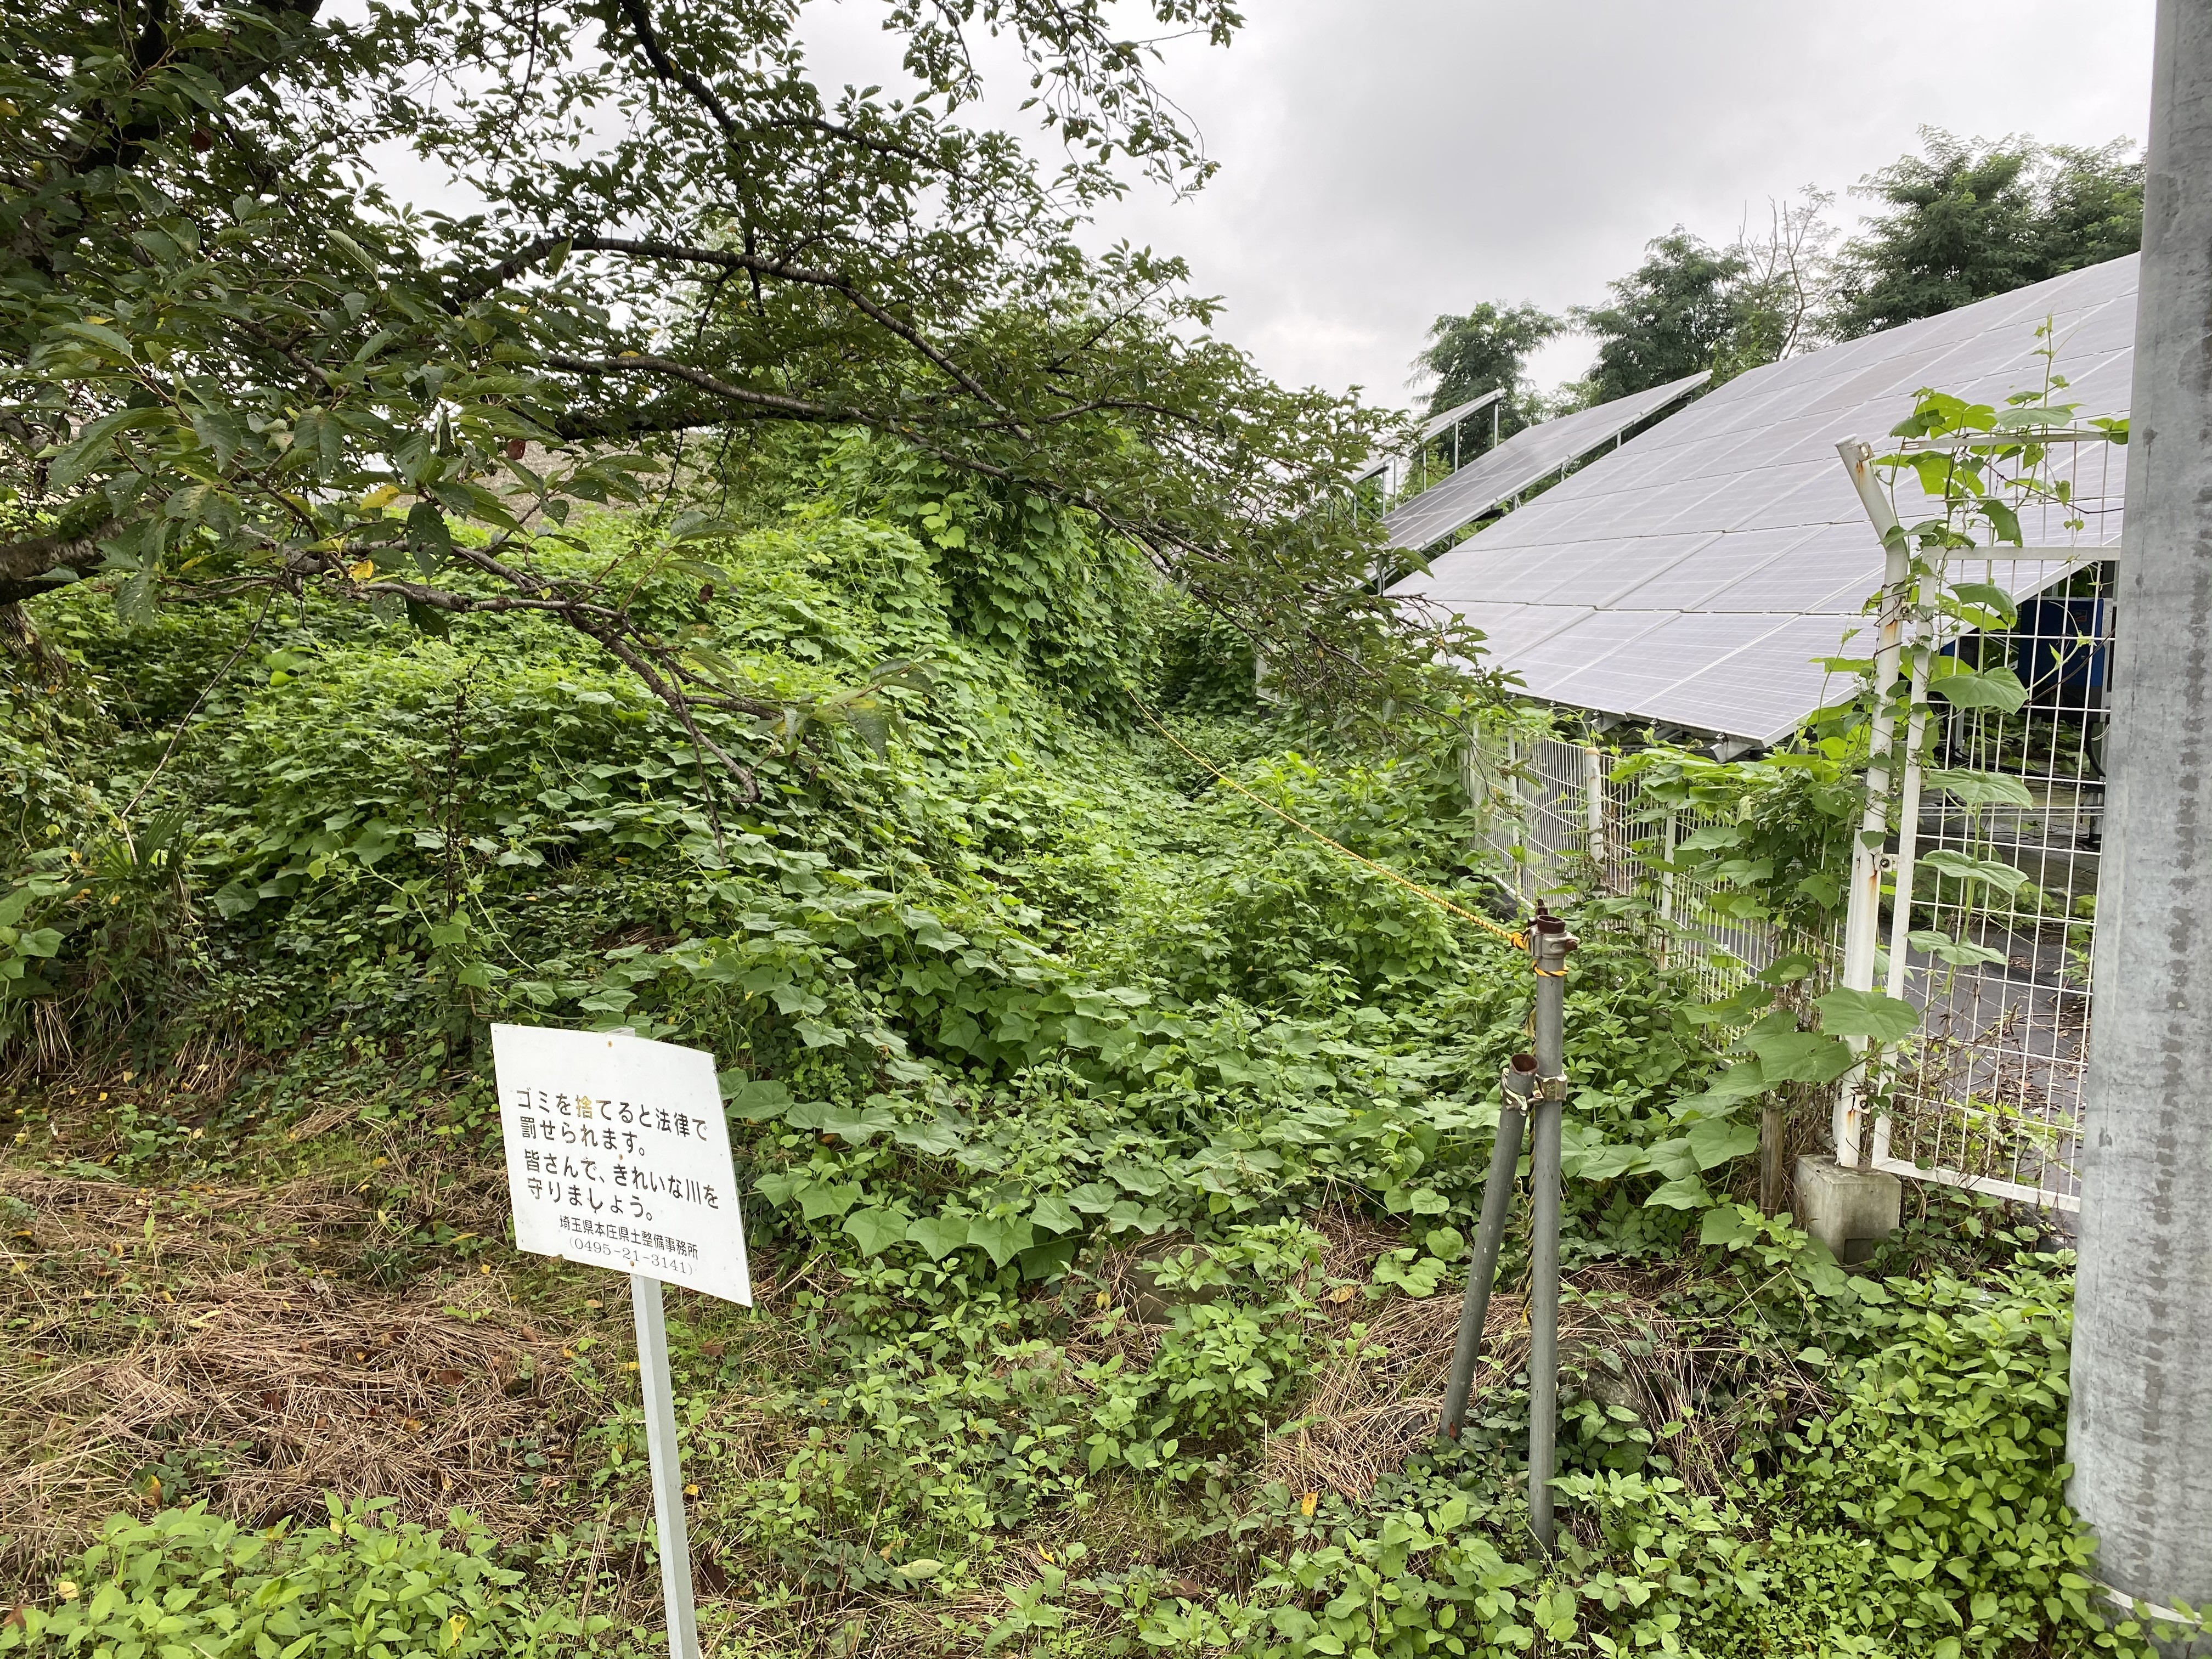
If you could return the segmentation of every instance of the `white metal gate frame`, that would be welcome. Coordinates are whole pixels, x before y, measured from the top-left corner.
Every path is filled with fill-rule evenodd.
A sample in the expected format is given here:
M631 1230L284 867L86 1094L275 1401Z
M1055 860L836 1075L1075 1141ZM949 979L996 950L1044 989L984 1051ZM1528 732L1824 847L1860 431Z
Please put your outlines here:
M1922 1030L1886 1054L1869 1052L1838 1086L1831 1129L1838 1160L1943 1185L2073 1212L2081 1203L2071 1155L2079 1136L2091 1003L2094 880L2102 818L2102 783L2089 731L2108 707L2114 613L2109 575L2121 549L2081 540L1948 550L1943 564L1979 567L1983 580L2047 610L2051 592L2088 585L2087 598L2067 592L2055 635L2040 622L2024 637L2039 659L2046 636L2056 642L2046 702L2039 702L2033 674L2021 725L1929 703L1930 670L1941 652L1960 648L1967 631L1945 618L1927 577L1914 575L1894 509L1874 472L1874 447L1856 439L1837 447L1887 557L1875 639L1875 682L1887 693L1910 659L1904 752L1897 755L1892 699L1880 698L1869 744L1865 810L1855 851L1844 931L1843 985L1871 992L1879 968L1884 991L1922 1009ZM1929 787L1929 723L1942 720L1945 748L1982 763L1964 771L2008 777L2029 804L1996 807ZM2100 445L2105 478L2094 500L2110 503L2112 434L2094 428L2051 435L2052 441ZM2053 870L2063 871L2063 909L2054 922L2047 910ZM1940 447L1942 441L1891 441L1892 453ZM2032 744L2039 720L2050 752L2039 771ZM2019 776L2001 771L2008 741L2017 748ZM1880 949L1884 890L1890 897L1886 952ZM1863 1115L1872 1106L1871 1133L1862 1147ZM2073 615L2087 603L2088 627L2077 629ZM2014 813L2008 840L1995 820ZM2060 751L2071 717L2073 754Z
M2093 893L2102 788L2087 728L2108 696L2113 609L2108 574L2120 550L2111 544L2063 543L1954 551L1947 562L1979 566L1993 586L2043 595L2090 572L2092 629L2057 648L2089 653L2097 706L2081 712L2070 769L2057 751L2064 701L2027 713L2049 714L2050 764L2017 781L2042 800L1997 809L1952 798L1925 765L1931 720L1948 720L1945 744L1972 753L1990 738L1986 722L1930 706L1929 684L1934 657L1961 639L1913 574L1889 500L1873 473L1873 447L1853 440L1838 449L1888 556L1875 621L1875 678L1887 689L1911 661L1901 756L1892 699L1880 699L1871 735L1864 810L1841 929L1835 937L1790 933L1715 911L1714 888L1673 869L1674 849L1697 823L1639 802L1634 786L1613 781L1609 751L1558 737L1541 721L1504 726L1469 747L1467 782L1487 842L1524 905L1583 883L1653 903L1657 950L1692 972L1705 998L1717 1001L1784 955L1804 953L1820 964L1803 990L1812 995L1832 984L1905 998L1923 1009L1923 1030L1886 1052L1868 1052L1836 1090L1831 1128L1838 1162L2063 1211L2080 1208L2070 1152L2078 1135L2090 1006ZM1950 855L2021 870L2033 899L2001 903L1988 881L1945 888ZM2052 868L2063 865L2063 912L2054 920L2046 910ZM2030 939L2024 980L2019 958L1987 941L2017 942ZM1919 940L1942 933L1955 960L1939 960ZM2006 810L2014 814L2009 843L1991 833Z

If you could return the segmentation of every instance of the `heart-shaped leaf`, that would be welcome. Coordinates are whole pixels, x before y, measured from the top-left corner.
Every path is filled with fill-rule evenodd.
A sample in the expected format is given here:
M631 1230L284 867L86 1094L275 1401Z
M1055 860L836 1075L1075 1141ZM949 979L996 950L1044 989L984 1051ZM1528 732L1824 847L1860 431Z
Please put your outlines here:
M871 1104L858 1111L845 1108L831 1107L823 1111L817 1127L824 1134L832 1134L856 1145L863 1145L875 1135L895 1128L895 1118L889 1107L880 1104Z
M969 1223L965 1218L925 1218L910 1222L906 1230L906 1238L921 1248L933 1261L939 1260L968 1242Z
M1065 1196L1052 1192L1039 1198L1032 1206L1030 1219L1034 1225L1054 1234L1066 1234L1076 1231L1082 1224Z
M871 1207L855 1212L846 1218L842 1230L857 1241L865 1255L879 1255L894 1244L904 1241L908 1235L908 1218L895 1210L880 1207Z
M731 1116L745 1121L758 1121L783 1115L793 1103L786 1085L770 1080L724 1079L723 1091L726 1110Z
M1879 993L1838 988L1816 999L1822 1031L1838 1036L1861 1036L1884 1043L1895 1043L1911 1035L1919 1024L1919 1012L1911 1003Z
M1717 1118L1701 1121L1691 1125L1686 1134L1692 1154L1701 1171L1757 1151L1759 1133L1754 1123Z
M896 1142L926 1156L942 1157L951 1154L959 1147L964 1138L962 1126L941 1117L927 1123L896 1125L890 1132Z
M1747 1033L1740 1045L1758 1055L1764 1080L1769 1084L1788 1081L1830 1082L1839 1077L1852 1066L1856 1056L1838 1037L1819 1032L1773 1031Z
M1583 1151L1575 1158L1570 1174L1579 1180L1607 1180L1639 1170L1645 1166L1645 1148L1630 1143L1603 1144Z
M1663 1207L1681 1210L1697 1210L1708 1206L1711 1200L1711 1194L1698 1176L1691 1175L1673 1179L1656 1189L1644 1200L1645 1207Z
M996 1217L973 1218L967 1226L967 1242L983 1249L996 1267L1003 1267L1018 1254L1035 1243L1034 1231L1027 1220Z
M835 1183L811 1182L799 1188L797 1194L804 1218L810 1221L843 1214L860 1200L861 1188L857 1182Z

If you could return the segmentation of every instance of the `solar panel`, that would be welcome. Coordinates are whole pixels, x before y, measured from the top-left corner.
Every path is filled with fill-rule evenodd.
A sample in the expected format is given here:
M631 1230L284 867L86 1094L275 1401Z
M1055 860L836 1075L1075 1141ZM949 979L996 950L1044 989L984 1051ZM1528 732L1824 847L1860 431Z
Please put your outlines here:
M1447 431L1469 416L1498 403L1504 396L1503 389L1493 389L1430 418L1420 428L1418 441L1425 443ZM1372 454L1350 480L1355 485L1385 471L1395 457L1386 453Z
M1783 619L1780 626L1718 659L1711 666L1656 695L1654 716L1664 720L1674 708L1693 713L1700 718L1680 722L1725 730L1733 726L1749 729L1771 719L1771 709L1778 702L1808 710L1844 694L1848 685L1828 673L1820 659L1850 654L1864 646L1863 637L1844 647L1842 632L1864 619L1804 615ZM1762 743L1779 742L1795 726L1798 715L1757 735Z
M1702 374L1524 428L1385 516L1389 546L1414 552L1440 541L1561 468L1593 451L1638 422L1680 398L1709 378Z
M1493 389L1431 418L1420 429L1420 439L1425 441L1439 435L1466 417L1499 401L1504 395L1503 389Z
M1455 547L1393 589L1454 610L1511 601L1512 623L1493 631L1490 666L1521 671L1531 693L1561 703L1770 744L1785 735L1832 690L1814 659L1838 654L1880 579L1883 553L1834 448L1848 437L1881 442L1928 386L1990 404L2043 380L2037 330L2047 317L2055 322L2056 365L2085 416L2124 413L2130 403L2137 260L2133 256L1753 371L1726 383ZM2118 544L2126 450L2088 443L2058 461L2087 528L2070 532L2060 510L2022 513L2024 538L2031 546ZM1444 499L1483 494L1470 475L1527 437L1630 403L1625 400L1524 432L1390 515L1395 546L1425 547L1527 484L1517 483L1456 520ZM1990 578L2021 599L2063 577L2067 566L2026 561L1996 566ZM1908 525L1929 509L1911 487L1899 489L1899 512Z

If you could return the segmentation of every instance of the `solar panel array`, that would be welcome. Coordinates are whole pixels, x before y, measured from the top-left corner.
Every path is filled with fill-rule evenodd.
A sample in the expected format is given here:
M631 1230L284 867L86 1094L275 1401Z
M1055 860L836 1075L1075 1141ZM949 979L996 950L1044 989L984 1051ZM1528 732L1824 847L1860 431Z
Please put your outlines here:
M1501 399L1504 394L1502 389L1493 389L1432 417L1423 425L1420 431L1421 441L1428 441L1448 430L1460 421Z
M1385 516L1390 546L1415 552L1445 538L1563 466L1583 457L1693 390L1709 377L1701 374L1522 429Z
M1504 395L1503 390L1492 390L1430 418L1420 428L1418 441L1425 443L1448 430L1457 422L1500 400ZM1366 463L1352 476L1351 482L1357 484L1383 472L1390 466L1395 457L1387 453L1370 454Z
M1744 374L1571 476L1542 496L1445 553L1392 591L1437 600L1486 632L1493 665L1518 671L1531 694L1554 702L1771 744L1824 702L1828 677L1814 659L1838 655L1881 580L1884 554L1834 449L1845 438L1880 443L1927 386L1991 404L2044 380L2037 329L2053 319L2057 366L2083 417L2126 412L2130 395L2137 260L2132 256ZM2028 545L2118 545L2125 449L2098 442L2060 457L2087 527L2069 532L2057 511L2022 515ZM1993 567L1985 576L2021 597L2063 577L2064 562L2012 561ZM1461 483L1471 465L1399 511L1405 515ZM1908 525L1925 509L1916 493L1900 492L1899 513Z

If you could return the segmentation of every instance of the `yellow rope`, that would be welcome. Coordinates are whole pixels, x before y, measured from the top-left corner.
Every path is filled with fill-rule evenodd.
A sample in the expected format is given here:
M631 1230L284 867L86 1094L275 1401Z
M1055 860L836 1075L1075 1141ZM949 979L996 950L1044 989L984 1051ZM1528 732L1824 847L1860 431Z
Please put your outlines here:
M1526 938L1461 906L1394 871L1357 853L1305 823L1228 775L1176 738L1151 710L1139 702L1136 705L1150 723L1179 750L1222 783L1249 799L1307 836L1423 898L1451 915L1473 922L1517 949L1527 949Z

